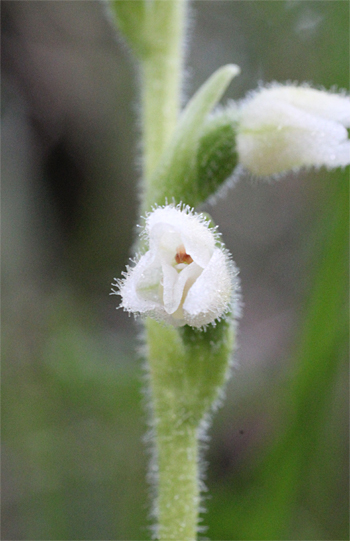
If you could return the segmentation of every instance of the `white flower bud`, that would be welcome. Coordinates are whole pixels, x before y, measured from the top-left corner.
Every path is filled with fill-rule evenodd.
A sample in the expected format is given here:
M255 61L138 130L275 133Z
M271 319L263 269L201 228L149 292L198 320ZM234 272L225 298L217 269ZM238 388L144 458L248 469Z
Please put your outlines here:
M237 149L240 163L249 171L260 176L268 176L304 166L324 166L333 168L350 164L350 145L347 129L350 125L350 99L348 95L331 93L306 87L274 85L268 88L263 88L250 96L242 102L238 112L239 120L238 124Z
M138 258L134 267L129 268L123 279L116 282L118 289L114 292L122 297L121 307L136 314L147 315L177 326L188 325L199 328L215 321L231 309L231 301L235 298L238 287L237 273L227 251L219 242L219 236L215 229L211 228L203 216L193 213L189 207L168 205L164 207L158 207L146 217L145 227L142 234L148 245L148 251Z

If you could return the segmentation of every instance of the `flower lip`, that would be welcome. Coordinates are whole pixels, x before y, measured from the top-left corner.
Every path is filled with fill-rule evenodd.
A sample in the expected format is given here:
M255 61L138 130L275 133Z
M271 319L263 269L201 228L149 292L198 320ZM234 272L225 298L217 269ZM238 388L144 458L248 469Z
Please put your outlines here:
M141 234L148 245L148 249L124 275L124 279L117 281L118 291L113 291L122 297L121 307L136 314L154 317L176 326L190 325L199 328L215 321L231 310L231 301L238 287L236 275L228 253L219 240L219 236L215 229L209 227L209 222L201 215L195 214L190 207L167 205L163 207L157 207L146 216L144 229Z

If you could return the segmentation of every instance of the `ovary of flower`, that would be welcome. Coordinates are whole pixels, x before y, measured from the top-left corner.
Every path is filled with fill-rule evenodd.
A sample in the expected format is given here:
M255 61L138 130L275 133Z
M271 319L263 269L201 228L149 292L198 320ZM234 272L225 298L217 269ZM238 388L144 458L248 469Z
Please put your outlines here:
M118 289L117 293L122 297L121 307L136 314L148 315L176 326L188 325L200 328L218 319L229 310L237 288L237 274L227 252L218 241L218 235L214 229L210 229L203 216L194 213L187 207L168 205L156 209L147 216L142 236L148 245L148 251L138 258L134 267L128 269L124 279L117 282Z
M267 176L306 166L324 166L333 168L350 164L350 145L347 129L350 125L350 99L348 95L331 93L304 86L299 87L291 85L284 86L276 84L268 88L263 88L244 100L238 110L237 150L240 163L249 171L260 176Z

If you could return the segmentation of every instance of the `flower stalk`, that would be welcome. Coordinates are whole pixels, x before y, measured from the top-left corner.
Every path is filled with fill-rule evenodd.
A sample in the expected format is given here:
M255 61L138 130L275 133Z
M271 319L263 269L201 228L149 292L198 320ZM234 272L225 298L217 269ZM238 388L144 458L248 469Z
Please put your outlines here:
M173 539L179 541L195 541L197 532L200 496L199 461L199 439L205 427L209 410L217 399L228 375L228 365L227 360L231 353L234 341L234 328L229 318L221 320L216 327L209 326L206 332L192 329L187 325L179 329L162 324L149 317L146 321L149 372L152 396L153 416L153 428L156 432L155 467L154 471L158 489L158 497L155 503L154 513L158 521L156 533L158 540L163 541Z
M181 380L181 372L174 361L181 359L186 362L177 330L161 325L148 317L146 321L146 329L153 424L155 436L155 449L157 493L154 509L157 522L156 535L159 540L175 540L192 541L196 539L199 504L198 450L198 423L188 422L184 419L184 411L178 409L180 384L169 391L169 380L173 379L175 373ZM159 160L175 129L180 111L183 56L183 44L186 4L183 0L172 0L165 2L156 0L147 15L146 26L153 35L154 50L141 61L143 95L142 96L144 182L145 200L156 202L153 197L149 198L151 176L158 164Z
M198 431L197 427L186 424L178 429L174 428L169 432L169 426L173 426L174 417L157 426L159 480L158 485L159 496L157 513L159 526L158 531L158 539L163 540L191 540L196 539L198 515L198 507L200 499L198 476Z
M174 130L177 122L181 104L181 90L183 66L183 43L187 2L183 0L156 0L146 3L144 26L149 40L148 49L141 60L142 96L144 179L147 182L156 166L160 157Z
M157 496L154 506L154 512L157 520L156 535L160 541L171 540L194 541L197 537L200 495L198 457L198 435L200 422L203 416L203 410L190 404L194 390L187 372L189 366L194 360L185 349L179 331L172 327L163 325L149 318L145 321L148 364L155 439L156 481ZM148 56L142 63L143 85L143 133L144 155L144 199L148 208L156 203L163 204L164 200L158 201L157 189L164 185L161 179L152 182L152 177L161 157L175 130L179 118L180 106L183 48L186 2L177 0L157 3L162 14L157 17L150 15L159 32L160 48L155 53ZM167 194L171 199L172 194L169 190Z
M184 423L184 416L189 414L186 404L186 397L178 392L179 376L186 361L183 354L178 332L174 329L169 328L165 330L162 325L149 318L146 323L148 348L149 372L152 393L154 429L156 433L155 466L155 477L158 495L153 511L158 523L157 532L157 540L192 540L196 539L199 499L197 423L193 418Z

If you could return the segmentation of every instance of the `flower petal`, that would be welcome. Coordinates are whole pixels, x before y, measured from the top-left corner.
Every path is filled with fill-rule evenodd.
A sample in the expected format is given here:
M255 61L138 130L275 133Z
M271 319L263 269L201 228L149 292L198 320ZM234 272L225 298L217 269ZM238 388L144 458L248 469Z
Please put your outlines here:
M317 116L340 123L346 127L350 127L350 97L344 94L338 94L315 89L304 86L299 87L291 85L285 86L281 85L277 85L261 91L260 95L264 99L264 94L268 95L270 99L278 100L282 100L308 112Z
M213 321L218 318L229 308L232 294L232 274L226 254L223 250L216 248L208 265L190 289L183 304L184 318L187 324L196 327L201 327Z
M180 232L171 224L164 222L156 222L150 230L150 251L157 253L159 257L163 262L165 261L169 264L173 264L174 257L177 248L182 242Z
M164 223L178 231L182 243L184 244L186 251L199 266L203 267L207 265L213 252L215 245L215 238L212 231L208 227L206 223L202 220L200 216L189 213L187 208L182 210L173 206L168 206L155 209L147 218L146 227L151 239L154 237L154 231L158 231L159 224Z
M252 172L258 175L270 175L303 166L318 166L325 165L331 167L345 166L350 162L350 152L347 152L348 148L347 130L341 124L320 116L316 116L294 106L287 102L273 99L274 92L272 96L266 95L250 102L242 113L242 120L237 139L237 147L241 163Z
M161 301L159 294L159 284L161 276L161 266L150 251L141 257L135 266L129 270L125 278L121 283L119 287L119 292L122 298L121 306L126 310L130 312L136 312L143 313L156 308Z
M172 267L168 265L163 265L163 296L164 308L168 314L172 314L176 312L183 298L187 293L189 289L204 270L194 262L187 266L179 273Z

